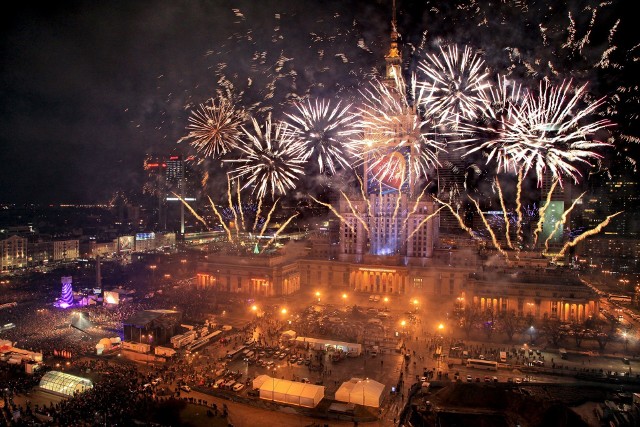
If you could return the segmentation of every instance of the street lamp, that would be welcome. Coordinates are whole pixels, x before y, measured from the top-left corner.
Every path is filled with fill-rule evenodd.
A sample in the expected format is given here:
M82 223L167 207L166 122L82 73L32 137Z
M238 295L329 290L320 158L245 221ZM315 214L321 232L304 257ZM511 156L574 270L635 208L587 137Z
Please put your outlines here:
M288 311L287 310L286 308L282 308L281 313L284 315L286 315Z
M149 267L152 271L152 282L155 286L155 273L157 266L158 265L150 265Z
M403 335L405 334L405 330L406 322L405 320L402 320L401 323Z
M320 302L320 295L321 295L319 291L317 291L316 290L315 295L317 299L318 305Z

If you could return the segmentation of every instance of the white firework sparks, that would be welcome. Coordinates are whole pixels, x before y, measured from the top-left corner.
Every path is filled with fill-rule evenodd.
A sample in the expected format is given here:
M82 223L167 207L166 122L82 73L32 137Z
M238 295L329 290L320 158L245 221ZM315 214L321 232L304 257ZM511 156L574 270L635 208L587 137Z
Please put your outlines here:
M534 170L540 183L546 170L562 182L562 177L567 176L577 182L581 174L577 164L592 166L591 161L603 157L594 150L612 144L594 139L597 133L612 124L606 119L590 120L603 103L602 99L591 102L582 108L580 104L585 96L586 84L575 89L568 81L554 87L547 82L540 83L539 94L530 94L520 108L512 107L507 119L501 120L499 129L491 130L494 135L469 152L481 149L489 151L491 159L495 154L499 169L523 169L525 176L529 170Z
M294 189L299 178L303 173L304 155L305 144L294 139L286 129L286 124L282 123L273 126L270 117L266 122L263 130L255 119L252 120L254 128L252 132L242 128L249 142L238 147L244 154L242 158L224 161L241 164L230 173L233 178L238 178L244 181L243 189L253 186L253 191L260 200L269 192L274 199L276 193L285 194L287 190Z
M487 89L489 85L483 59L474 54L471 48L467 46L460 50L457 45L449 45L444 48L440 46L440 56L428 54L425 60L419 62L418 69L425 74L426 80L420 83L421 87L431 95L424 107L440 125L456 128L462 119L476 119L488 103Z
M406 171L397 169L405 163L389 161L389 153L398 152L408 157L408 166L414 177L426 176L429 170L438 165L437 154L438 150L444 150L444 143L430 137L430 128L427 121L422 118L420 111L410 104L405 92L406 88L404 80L398 76L393 84L377 81L373 81L361 94L365 104L360 110L360 121L358 126L364 134L361 140L353 141L354 151L361 160L368 159L370 168L378 180L383 180L387 177L404 176ZM424 91L416 91L416 81L414 77L410 88L412 98L416 100L415 105L419 104L424 95Z
M349 169L353 155L350 151L349 140L360 131L355 127L358 117L350 111L351 104L341 108L340 103L333 107L329 101L317 101L313 104L309 101L296 105L297 114L286 114L290 118L288 129L294 138L301 141L306 145L305 154L305 161L315 157L321 174L326 170L334 174L339 166Z

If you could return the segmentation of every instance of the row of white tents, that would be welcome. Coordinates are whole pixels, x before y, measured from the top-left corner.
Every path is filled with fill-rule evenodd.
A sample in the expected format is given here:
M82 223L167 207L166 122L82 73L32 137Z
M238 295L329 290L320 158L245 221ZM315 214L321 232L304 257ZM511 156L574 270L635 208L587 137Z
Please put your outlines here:
M259 390L260 398L283 403L311 408L316 407L324 397L325 387L323 386L274 378L267 375L260 375L253 380L253 388ZM353 378L342 384L335 394L335 400L348 403L374 407L380 407L385 385L370 379Z

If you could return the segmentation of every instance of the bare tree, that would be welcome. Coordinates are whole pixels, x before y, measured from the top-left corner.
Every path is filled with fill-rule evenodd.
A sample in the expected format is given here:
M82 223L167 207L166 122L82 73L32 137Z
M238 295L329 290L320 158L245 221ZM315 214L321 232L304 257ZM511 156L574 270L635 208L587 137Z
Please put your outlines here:
M561 327L562 323L557 319L546 319L543 324L542 329L548 341L557 347L564 338L565 334Z
M495 330L495 322L496 318L493 309L489 309L484 312L482 317L484 321L483 330L488 339L491 338Z
M480 313L477 307L473 305L466 305L460 316L460 325L466 336L468 340L470 335L470 334L473 329L478 323L480 319Z
M500 331L504 333L507 337L509 342L513 341L513 337L519 328L520 327L520 323L519 319L515 316L515 312L512 310L501 313L498 320Z

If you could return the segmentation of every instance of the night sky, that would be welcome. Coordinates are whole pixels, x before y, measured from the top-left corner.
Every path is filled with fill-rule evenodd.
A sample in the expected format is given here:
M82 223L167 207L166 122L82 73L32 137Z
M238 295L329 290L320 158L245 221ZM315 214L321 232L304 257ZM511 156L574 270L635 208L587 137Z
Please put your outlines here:
M66 1L41 7L18 2L3 18L0 51L1 88L0 95L0 203L41 203L106 202L115 191L140 192L143 182L142 164L146 154L167 154L189 148L179 139L186 135L188 112L214 95L226 81L242 94L241 99L255 115L273 114L276 118L289 108L289 101L306 97L340 97L383 69L383 55L388 44L391 1L217 1ZM574 78L576 82L588 82L594 97L607 96L607 116L616 123L617 152L634 158L638 129L638 62L640 41L633 14L621 9L626 0L613 1L603 6L598 1L506 1L398 1L398 21L406 68L411 68L423 53L444 42L468 44L482 52L489 67L535 85L543 76L551 79Z

